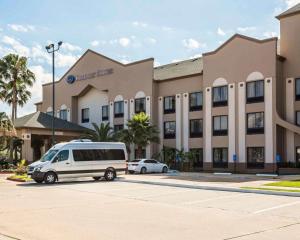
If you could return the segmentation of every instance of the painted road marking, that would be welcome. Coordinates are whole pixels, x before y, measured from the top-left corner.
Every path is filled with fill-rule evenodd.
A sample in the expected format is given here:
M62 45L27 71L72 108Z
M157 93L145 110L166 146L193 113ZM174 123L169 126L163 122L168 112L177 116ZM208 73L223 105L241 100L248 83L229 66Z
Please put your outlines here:
M298 204L300 204L300 201L296 201L296 202L289 203L276 206L268 208L267 208L253 212L255 213L253 214L257 214L265 212L270 211L277 209L286 207L291 206Z

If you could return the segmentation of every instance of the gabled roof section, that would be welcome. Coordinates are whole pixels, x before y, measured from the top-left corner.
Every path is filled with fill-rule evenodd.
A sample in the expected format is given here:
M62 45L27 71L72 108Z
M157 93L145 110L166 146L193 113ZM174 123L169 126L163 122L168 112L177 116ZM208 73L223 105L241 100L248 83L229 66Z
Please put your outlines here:
M126 64L124 64L108 57L101 54L90 49L89 49L73 64L61 78L57 81L55 83L59 82L66 77L69 72L89 53L92 53L97 55L108 60L113 62L121 66L125 67L137 64L148 61L154 61L154 58L149 58L133 62ZM43 84L42 85L42 86L49 85L53 83L51 82Z
M282 18L286 17L300 13L300 3L298 4L293 7L292 7L284 12L277 16L275 17L280 20Z
M154 68L154 80L158 81L170 79L178 78L191 75L202 74L203 70L203 62L201 57L197 58L196 58L170 64L164 65Z
M109 90L100 90L94 86L90 84L88 84L88 85L82 88L82 89L76 96L80 97L85 95L87 93L92 89L93 89L93 88L98 90L99 91L106 92Z
M14 125L16 129L21 128L32 128L43 129L47 130L52 129L52 116L48 114L39 111L16 119L15 118ZM67 131L71 131L80 132L85 131L88 129L81 126L71 122L64 120L55 117L55 128L56 130Z
M237 38L239 38L254 42L259 43L263 43L276 40L278 39L276 37L272 38L265 39L261 40L254 38L239 34L236 34L234 35L230 38L218 48L215 50L211 52L204 53L203 56L206 56L214 54L221 50L223 48L232 41Z

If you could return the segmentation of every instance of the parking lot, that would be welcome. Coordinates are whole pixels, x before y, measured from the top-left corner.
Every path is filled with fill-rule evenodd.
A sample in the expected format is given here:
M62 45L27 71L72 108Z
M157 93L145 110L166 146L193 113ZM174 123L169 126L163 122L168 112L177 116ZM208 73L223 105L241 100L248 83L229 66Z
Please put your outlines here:
M106 239L141 239L145 240L152 239L239 239L243 240L254 239L300 239L300 199L295 197L274 196L257 194L214 191L134 183L124 181L126 177L122 177L114 182L96 182L89 180L57 183L53 185L42 185L31 183L18 183L0 180L0 239L20 239L24 240L49 239Z

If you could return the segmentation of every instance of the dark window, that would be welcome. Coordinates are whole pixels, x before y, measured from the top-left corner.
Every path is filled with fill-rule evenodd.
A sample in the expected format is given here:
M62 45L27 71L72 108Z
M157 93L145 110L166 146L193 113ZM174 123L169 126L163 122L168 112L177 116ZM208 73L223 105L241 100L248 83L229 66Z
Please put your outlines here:
M226 148L213 148L213 167L216 168L227 168L228 166L228 149Z
M300 78L296 78L298 79L295 79L295 96L296 100L300 100Z
M296 147L296 164L299 165L300 168L300 147Z
M57 160L60 162L61 161L65 161L69 159L69 150L63 150L59 152L57 156Z
M67 110L60 110L59 115L60 119L65 120L67 120Z
M144 98L137 98L139 99L135 99L135 113L146 112L146 99Z
M165 122L164 125L164 138L167 139L172 139L176 137L176 122L174 121L168 121L170 122Z
M226 136L228 132L228 116L214 116L213 119L213 136Z
M247 150L247 168L264 168L264 147L248 147Z
M197 111L202 110L203 102L203 96L202 92L196 92L194 93L190 93L189 97L190 111Z
M190 138L193 138L202 137L203 131L203 123L202 119L194 119L190 120Z
M119 132L117 131L123 130L124 126L123 124L118 124L120 125L114 125L114 132Z
M213 105L214 107L221 106L227 106L228 96L228 87L226 86L223 86L219 87L214 87L213 90Z
M201 148L192 148L194 149L190 149L190 151L193 155L193 167L194 171L196 169L203 168L203 149Z
M246 86L247 86L247 103L263 102L264 100L264 80L260 80L258 81L248 82Z
M119 118L124 116L124 102L122 101L117 101L119 102L114 102L114 116L115 118Z
M49 111L45 113L49 115L52 116L53 115L53 111Z
M144 149L142 149L142 156L141 154L140 158L146 158L146 150ZM139 150L135 149L135 158L138 158L138 151Z
M109 106L107 105L103 106L102 107L102 121L106 121L109 120Z
M123 150L121 149L86 149L82 150L73 150L73 155L74 161L92 161L119 160L125 160L125 155Z
M81 110L82 116L82 121L80 122L85 123L89 122L89 108L86 108Z
M263 134L264 132L264 114L263 112L260 112L256 113L248 113L247 116L247 134Z
M166 114L171 113L175 113L175 96L170 96L168 97L164 97L164 113Z
M295 120L296 124L296 125L300 126L300 111L297 111L296 114L296 122Z

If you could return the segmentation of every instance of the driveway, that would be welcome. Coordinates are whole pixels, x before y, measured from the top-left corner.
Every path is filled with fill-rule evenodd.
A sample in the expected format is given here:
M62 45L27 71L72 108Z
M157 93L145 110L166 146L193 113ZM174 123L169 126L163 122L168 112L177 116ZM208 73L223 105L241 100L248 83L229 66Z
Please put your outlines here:
M32 183L15 183L0 179L0 239L45 240L92 239L123 239L138 240L159 239L165 240L172 239L198 239L239 239L243 240L254 239L300 239L300 198L277 196L192 189L127 182L127 175L113 182L96 182L86 179L79 181L64 182L52 185L40 185ZM145 176L134 176L141 179Z

